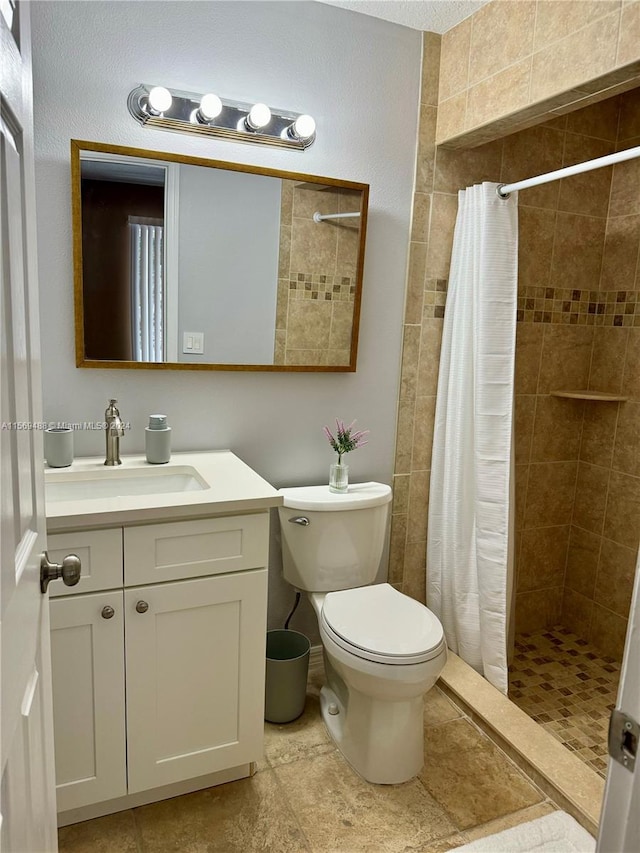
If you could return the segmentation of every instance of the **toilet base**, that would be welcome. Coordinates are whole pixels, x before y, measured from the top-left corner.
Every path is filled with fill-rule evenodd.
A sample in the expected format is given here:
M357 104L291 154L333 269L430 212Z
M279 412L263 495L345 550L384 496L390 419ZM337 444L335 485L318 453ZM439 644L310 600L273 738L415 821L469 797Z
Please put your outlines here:
M321 713L329 734L336 746L353 769L367 781L378 784L399 784L414 778L423 767L424 736L423 721L424 705L422 696L395 702L374 700L350 689L348 699L348 711L338 695L330 686L324 685L320 693Z

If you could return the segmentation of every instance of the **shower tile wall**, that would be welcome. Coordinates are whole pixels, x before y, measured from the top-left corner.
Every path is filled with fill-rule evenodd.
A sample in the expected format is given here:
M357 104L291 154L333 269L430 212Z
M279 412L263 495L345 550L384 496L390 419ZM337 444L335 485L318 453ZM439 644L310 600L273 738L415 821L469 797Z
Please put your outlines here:
M640 191L634 196L628 189L640 174L614 175L615 217L607 219L613 171L608 169L528 190L519 197L520 237L516 377L516 405L517 631L534 631L557 623L561 619L568 552L572 555L567 576L579 591L588 635L609 654L619 654L624 592L614 607L595 600L595 568L590 599L579 575L587 569L577 552L587 547L588 534L603 539L603 504L610 479L609 524L629 532L625 506L640 507L640 438L636 446L629 415L618 441L618 456L635 460L636 472L607 469L603 462L614 457L611 414L606 405L556 398L549 394L555 389L601 387L612 370L622 376L620 333L639 335L635 367L629 360L627 384L635 382L636 404L640 406L640 319L635 320L636 266L628 261L629 241L634 240L636 260L640 238ZM399 404L389 580L414 598L424 601L427 522L432 439L439 354L458 189L480 181L513 181L615 151L620 101L614 98L474 149L454 151L435 148L440 36L425 32L421 113L405 316L403 360ZM636 93L623 98L621 129L639 136ZM605 574L614 570L607 545L598 589L611 589ZM635 545L613 538L609 540L627 549L626 557ZM565 611L578 609L569 600L574 588L568 588ZM590 539L591 563L600 540ZM613 263L625 270L625 278L610 270Z
M313 222L313 214L347 212L360 209L361 193L344 188L314 188L302 182L282 180L279 270L274 364L349 365L359 243L359 219L343 220L320 224Z
M640 269L638 263L640 251L640 161L614 166L599 295L601 304L613 297L617 306L624 306L595 326L589 381L590 389L622 393L630 398L624 403L586 404L580 450L576 497L570 537L561 622L613 657L620 658L622 653L633 584L640 533L640 319ZM617 146L618 150L640 145L640 92L631 92L621 98Z

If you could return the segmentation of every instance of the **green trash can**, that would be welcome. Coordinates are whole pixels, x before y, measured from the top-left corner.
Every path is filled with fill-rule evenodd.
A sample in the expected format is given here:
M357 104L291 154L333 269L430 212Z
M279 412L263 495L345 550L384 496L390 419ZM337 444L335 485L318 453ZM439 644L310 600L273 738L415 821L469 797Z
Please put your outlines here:
M287 629L267 631L266 652L265 720L274 723L285 723L293 721L303 713L305 705L310 649L311 645L309 639L301 633Z

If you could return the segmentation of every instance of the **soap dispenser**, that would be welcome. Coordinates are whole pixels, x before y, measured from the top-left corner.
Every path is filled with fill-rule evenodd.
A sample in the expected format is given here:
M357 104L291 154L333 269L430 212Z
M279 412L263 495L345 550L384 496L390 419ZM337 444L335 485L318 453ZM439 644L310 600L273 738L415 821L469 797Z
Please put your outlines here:
M170 447L171 435L171 429L167 424L167 416L163 414L153 414L149 416L149 425L145 430L145 441L146 457L148 462L154 464L161 464L169 462L171 453Z

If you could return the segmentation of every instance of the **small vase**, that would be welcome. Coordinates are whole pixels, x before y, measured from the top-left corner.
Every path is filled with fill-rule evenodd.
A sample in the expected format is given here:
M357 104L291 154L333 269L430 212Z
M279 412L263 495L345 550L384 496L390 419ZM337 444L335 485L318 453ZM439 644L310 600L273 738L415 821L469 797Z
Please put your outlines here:
M343 493L348 491L348 480L349 466L344 464L335 463L330 465L329 484L329 492Z

